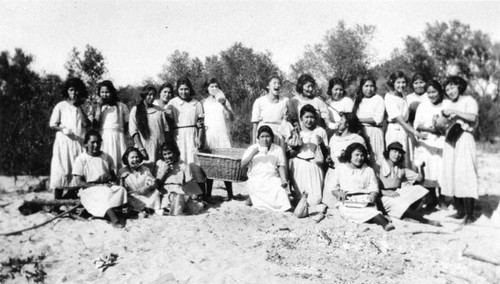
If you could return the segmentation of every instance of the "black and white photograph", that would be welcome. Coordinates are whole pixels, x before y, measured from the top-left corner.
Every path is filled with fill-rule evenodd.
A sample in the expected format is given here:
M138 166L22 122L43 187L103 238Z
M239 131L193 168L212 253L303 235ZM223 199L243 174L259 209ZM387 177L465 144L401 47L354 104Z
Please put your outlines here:
M500 1L382 0L369 1L283 0L150 0L144 1L122 0L0 0L0 283L456 283L500 283Z

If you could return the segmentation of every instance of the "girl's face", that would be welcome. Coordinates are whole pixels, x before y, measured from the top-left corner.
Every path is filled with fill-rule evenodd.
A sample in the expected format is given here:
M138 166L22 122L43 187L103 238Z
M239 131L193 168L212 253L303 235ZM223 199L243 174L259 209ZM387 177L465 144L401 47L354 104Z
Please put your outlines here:
M219 87L217 83L212 83L208 86L207 90L208 88L208 93L212 95L215 94L215 91L220 89L219 88Z
M100 88L99 95L104 101L110 100L109 99L111 95L111 93L107 87L108 86L103 86Z
M70 101L76 101L79 94L79 92L76 88L72 87L69 87L67 91L68 92L68 96Z
M403 156L403 154L399 151L394 149L390 149L392 150L389 150L389 160L396 164L400 162L400 161Z
M98 155L100 153L101 143L100 137L92 135L93 136L90 136L88 141L87 142L86 146L88 154L94 156Z
M336 101L340 100L343 97L344 93L344 88L340 85L334 85L331 90L332 95L332 99Z
M190 98L190 89L187 85L183 84L179 86L178 91L179 97L184 100L189 100Z
M141 158L140 154L136 151L131 151L128 156L127 159L129 166L134 169L138 168L141 164Z
M362 87L362 90L364 97L368 98L372 97L375 93L375 87L374 83L370 80L369 80L365 82Z
M163 150L162 153L163 160L168 164L174 163L175 159L175 155L173 151L169 150Z
M148 106L152 106L156 96L156 91L150 90L147 94L144 99L145 104Z
M458 85L451 83L450 83L445 87L445 91L450 100L454 102L457 101L460 94L459 93Z
M364 164L365 158L364 154L361 150L357 149L353 151L351 155L351 161L350 159L351 164L358 168L359 168Z
M313 83L311 82L306 82L303 86L303 96L307 97L308 98L313 98L314 96L314 87L315 87Z
M160 93L160 98L165 104L169 102L170 99L172 99L173 95L172 89L170 87L166 87L162 89Z
M272 78L269 82L268 87L269 93L276 96L277 95L278 95L281 88L281 83L279 79L277 78Z
M306 128L311 130L315 128L316 126L316 116L315 114L310 112L306 112L301 118L301 119L304 124L304 125Z
M338 131L339 133L343 133L347 128L348 125L346 120L345 116L341 116L341 119L339 123Z
M425 82L423 80L419 79L418 79L413 82L413 86L414 92L418 95L423 95L421 94L425 93Z
M429 99L432 104L436 104L440 102L441 98L441 94L432 86L429 86L427 89L427 95Z
M405 90L407 86L407 83L405 78L398 78L394 83L394 87L395 91L399 93L403 93Z
M271 135L269 133L265 132L261 132L261 133L258 138L259 144L259 145L263 147L267 147L271 146L272 142Z

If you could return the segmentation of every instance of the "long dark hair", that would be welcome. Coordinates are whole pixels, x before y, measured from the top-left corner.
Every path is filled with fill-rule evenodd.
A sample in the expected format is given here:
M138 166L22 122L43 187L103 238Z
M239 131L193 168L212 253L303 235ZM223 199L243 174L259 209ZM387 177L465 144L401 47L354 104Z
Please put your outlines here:
M157 91L155 87L151 85L147 85L142 89L141 96L141 100L137 105L136 116L136 120L138 125L138 129L141 134L144 138L145 139L149 139L151 132L149 128L147 113L147 107L145 103L145 98L149 93L150 92L154 92L156 96Z
M377 91L376 80L372 77L368 75L364 76L360 79L360 81L359 86L358 86L356 98L354 102L353 113L356 114L358 109L361 102L364 97L363 91L363 87L366 82L371 81L374 85L374 89L375 95Z

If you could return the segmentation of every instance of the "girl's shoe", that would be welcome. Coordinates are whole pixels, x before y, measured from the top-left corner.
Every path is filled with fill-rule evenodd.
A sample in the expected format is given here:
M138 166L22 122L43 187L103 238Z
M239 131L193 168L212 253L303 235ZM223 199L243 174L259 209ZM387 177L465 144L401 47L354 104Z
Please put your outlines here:
M253 204L250 197L249 196L245 202L246 205L248 206L252 206Z
M395 229L395 227L392 223L388 223L384 226L383 227L385 231L391 231Z

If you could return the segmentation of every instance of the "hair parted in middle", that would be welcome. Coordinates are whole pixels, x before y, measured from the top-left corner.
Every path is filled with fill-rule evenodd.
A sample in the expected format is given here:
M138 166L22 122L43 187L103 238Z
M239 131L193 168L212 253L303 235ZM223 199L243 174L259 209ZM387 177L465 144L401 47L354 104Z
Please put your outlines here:
M302 94L303 92L303 87L307 82L312 83L313 86L316 86L316 82L314 78L311 75L307 74L302 74L302 76L301 74L297 80L296 87L296 89L297 93Z

